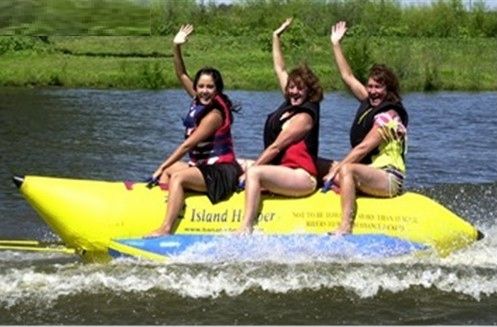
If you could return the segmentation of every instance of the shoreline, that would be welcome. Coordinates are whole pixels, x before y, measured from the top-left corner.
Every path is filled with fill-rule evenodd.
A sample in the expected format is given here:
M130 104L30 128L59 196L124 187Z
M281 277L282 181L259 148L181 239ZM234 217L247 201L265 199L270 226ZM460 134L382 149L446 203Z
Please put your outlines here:
M36 37L18 37L0 36L0 42L10 38L23 45L19 50L0 53L0 87L43 87L52 86L68 88L121 89L125 90L179 88L173 69L170 46L170 37L94 37L80 36L76 37L52 36L43 41ZM457 38L366 38L352 37L344 41L344 52L349 56L352 67L358 67L355 73L361 77L373 63L382 62L393 68L399 77L402 92L449 91L497 91L497 40L490 38L461 39ZM212 38L205 35L195 35L184 48L185 64L191 76L205 64L218 68L222 73L227 88L233 90L269 91L279 89L273 71L271 53L267 46L270 41L269 37L262 42L253 37L231 37L223 39L211 46ZM283 38L285 60L289 70L302 61L306 61L319 77L325 91L345 91L333 61L327 37L316 37L300 46L289 47Z

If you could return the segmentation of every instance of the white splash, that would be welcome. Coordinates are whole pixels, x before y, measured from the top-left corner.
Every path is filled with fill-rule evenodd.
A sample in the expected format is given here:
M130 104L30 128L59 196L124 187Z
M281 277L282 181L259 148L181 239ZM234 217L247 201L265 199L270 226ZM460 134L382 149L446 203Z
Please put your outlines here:
M362 298L374 297L384 291L399 293L414 288L433 289L442 292L462 294L477 299L497 294L497 260L494 255L497 249L497 227L484 231L486 238L465 249L444 258L407 256L387 259L316 255L304 252L296 257L279 248L277 243L269 243L262 246L258 243L248 245L255 250L246 254L245 260L234 260L239 254L235 248L226 247L222 255L225 260L207 260L199 255L200 248L177 257L169 264L157 264L135 259L120 259L106 265L84 264L80 262L52 263L48 265L41 260L42 254L32 255L28 261L25 256L20 266L11 263L18 254L4 252L0 254L0 307L8 307L27 302L34 303L38 306L49 307L68 296L76 296L81 293L98 294L114 293L132 296L146 296L151 293L168 293L193 298L214 298L225 295L235 297L251 290L260 290L271 293L285 293L306 290L334 289L341 288ZM203 251L209 251L210 244L203 244ZM250 242L247 238L239 241Z

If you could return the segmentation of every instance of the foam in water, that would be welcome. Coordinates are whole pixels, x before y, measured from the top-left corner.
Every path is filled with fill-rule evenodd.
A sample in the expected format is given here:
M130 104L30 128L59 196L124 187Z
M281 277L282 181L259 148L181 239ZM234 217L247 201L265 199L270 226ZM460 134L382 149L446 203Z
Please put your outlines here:
M311 254L304 252L295 257L279 248L277 243L260 244L240 237L240 242L246 242L253 251L246 253L245 260L237 261L233 259L241 253L228 246L223 254L210 262L197 256L204 251L209 252L213 244L204 244L177 257L170 264L160 264L128 258L114 261L108 265L52 262L53 256L46 254L27 254L20 254L8 251L0 253L0 305L7 308L22 303L32 303L38 306L49 307L65 297L78 295L82 293L97 294L117 293L132 296L145 296L151 292L163 292L191 298L215 298L222 295L237 296L247 291L258 289L271 293L285 293L297 291L342 288L362 298L373 297L384 291L399 293L414 287L432 288L442 292L452 292L469 296L477 300L497 293L497 260L494 255L497 247L497 226L485 231L486 238L463 250L457 252L445 258L408 256L396 258L383 258L337 257ZM12 260L19 260L21 268L12 264ZM42 257L48 258L48 262L40 261ZM221 258L233 260L217 260Z
M209 238L208 240L194 243L178 255L171 256L174 262L260 262L278 262L289 263L325 261L373 260L383 257L405 255L419 249L418 245L378 235L357 235L352 238L336 236L315 236L302 234L304 235L292 235L291 237L279 236L255 235L247 237L237 236L230 236L214 238Z

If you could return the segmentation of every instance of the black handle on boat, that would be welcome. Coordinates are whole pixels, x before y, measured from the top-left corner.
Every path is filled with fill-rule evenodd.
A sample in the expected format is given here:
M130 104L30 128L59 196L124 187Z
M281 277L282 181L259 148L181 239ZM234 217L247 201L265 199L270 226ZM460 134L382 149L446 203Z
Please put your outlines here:
M24 181L24 176L22 176L14 175L12 178L13 182L16 186L16 187L20 188L22 185Z
M159 177L156 177L152 176L144 180L145 184L146 182L146 187L150 189L153 187L158 185L159 183Z
M333 185L333 180L331 179L326 181L325 181L323 186L321 190L321 192L325 193L326 192L330 190Z

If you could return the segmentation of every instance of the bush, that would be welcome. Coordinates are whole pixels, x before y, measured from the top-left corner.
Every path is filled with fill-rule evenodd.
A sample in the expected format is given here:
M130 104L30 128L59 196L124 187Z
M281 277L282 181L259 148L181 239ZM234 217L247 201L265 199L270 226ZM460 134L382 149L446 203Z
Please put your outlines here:
M0 36L0 55L1 55L7 52L15 52L29 50L37 52L37 53L44 52L51 50L47 37L41 37L19 36Z

